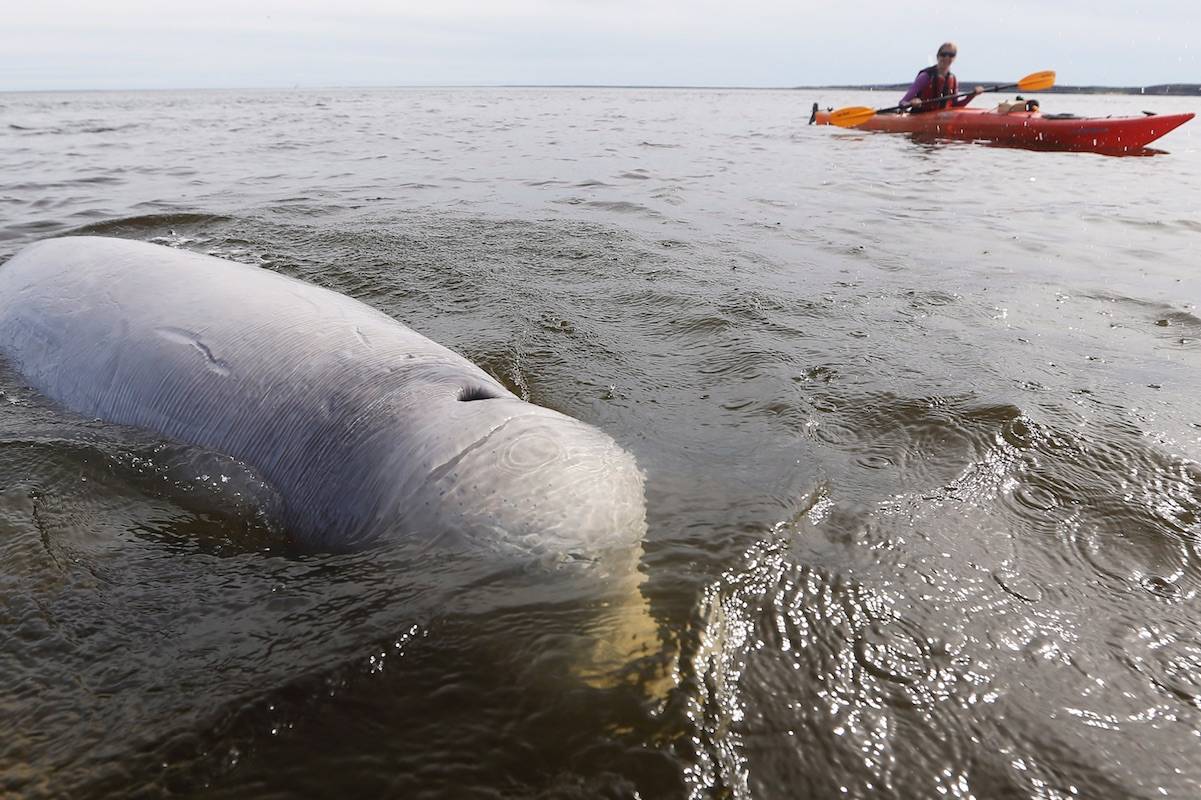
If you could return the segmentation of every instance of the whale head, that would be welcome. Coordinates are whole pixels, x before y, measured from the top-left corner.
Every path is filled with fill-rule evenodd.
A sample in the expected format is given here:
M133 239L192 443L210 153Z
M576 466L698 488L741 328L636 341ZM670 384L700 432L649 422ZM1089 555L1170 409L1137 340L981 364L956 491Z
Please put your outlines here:
M489 400L497 424L443 466L432 471L422 490L401 512L406 519L423 521L483 544L494 542L541 556L554 554L567 558L591 558L600 553L634 547L640 544L647 529L643 477L633 457L606 434L587 424L545 408L499 398Z
M524 402L490 379L449 386L440 382L406 405L406 445L397 449L398 468L390 473L404 475L385 513L394 520L393 530L403 535L419 535L542 558L591 560L607 553L637 550L647 528L643 475L632 455L599 429L553 410Z

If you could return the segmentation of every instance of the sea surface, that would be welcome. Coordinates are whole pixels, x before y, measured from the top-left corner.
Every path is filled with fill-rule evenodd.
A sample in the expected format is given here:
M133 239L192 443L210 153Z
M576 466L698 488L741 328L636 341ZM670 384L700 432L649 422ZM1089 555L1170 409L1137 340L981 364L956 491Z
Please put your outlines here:
M535 568L474 558L434 559L407 541L352 554L297 551L272 521L273 491L245 467L222 457L57 409L0 362L0 794L7 797L616 798L1189 798L1201 795L1201 182L1201 122L1164 137L1151 157L1035 152L805 125L811 104L889 106L893 95L822 91L466 88L0 94L0 262L41 237L87 234L151 241L255 264L350 294L460 352L523 396L601 427L635 456L646 475L649 528L639 570L661 642L609 682L583 681L569 663L581 640L617 635L603 596ZM1043 111L1112 115L1201 110L1198 98L1045 95Z

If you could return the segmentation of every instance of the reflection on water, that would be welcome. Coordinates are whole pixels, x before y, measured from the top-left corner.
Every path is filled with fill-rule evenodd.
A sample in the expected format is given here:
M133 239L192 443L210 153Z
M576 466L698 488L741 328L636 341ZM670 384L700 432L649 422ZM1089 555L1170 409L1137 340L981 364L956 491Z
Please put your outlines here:
M1179 723L1195 726L1197 630L1184 621L1201 580L1197 565L1195 513L1201 506L1201 475L1195 466L1143 447L1131 431L1058 432L1000 415L993 431L960 451L966 465L957 477L870 506L823 497L800 518L780 525L708 590L701 606L702 631L694 662L698 679L698 721L711 737L702 784L736 786L735 795L771 796L781 777L813 796L889 794L903 796L1139 795L1160 789L1187 796L1194 782L1179 769L1191 746ZM1157 772L1163 783L1148 787L1144 776ZM1113 484L1118 474L1146 476Z
M646 474L650 528L639 568L645 601L663 644L592 681L577 670L579 652L623 650L623 604L568 570L431 551L418 541L351 555L297 552L273 522L274 491L237 462L53 409L6 367L0 374L0 721L0 793L26 797L162 795L673 797L1196 796L1201 778L1193 753L1201 728L1201 499L1197 252L1201 158L1188 125L1162 140L1163 158L1117 159L913 141L804 126L809 101L883 106L873 94L816 98L791 91L414 90L5 95L6 127L0 128L0 257L41 236L84 233L149 240L263 266L353 295L471 358L520 395L600 426L635 455ZM1098 114L1197 110L1195 99L1052 96L1043 109Z
M962 142L974 146L984 146L1004 149L1027 150L1037 152L1054 152L1071 151L1071 149L1049 145L1042 146L1032 143L986 142ZM1127 147L1113 150L1097 150L1085 152L1094 152L1098 155L1109 157L1146 157L1168 155L1168 151L1152 147L1144 147L1132 148ZM919 133L905 134L916 146L942 147L948 145L950 141L933 134Z

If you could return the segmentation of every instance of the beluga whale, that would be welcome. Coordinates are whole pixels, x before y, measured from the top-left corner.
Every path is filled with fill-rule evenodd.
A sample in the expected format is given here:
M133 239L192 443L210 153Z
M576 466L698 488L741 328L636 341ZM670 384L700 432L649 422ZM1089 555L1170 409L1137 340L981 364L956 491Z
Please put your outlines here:
M345 295L262 268L171 247L117 238L78 236L43 240L26 246L0 268L0 354L34 388L65 409L225 454L253 468L279 495L284 532L300 546L318 551L349 551L381 546L404 537L552 565L569 562L610 582L631 613L614 638L647 640L654 628L638 591L641 544L647 529L643 476L633 456L597 427L521 399L485 371L378 310Z
M36 390L78 414L154 431L164 437L224 453L252 467L281 494L286 532L305 547L353 551L396 536L451 537L480 547L568 557L637 546L646 530L643 477L633 457L599 429L558 412L526 402L471 362L356 299L258 267L155 244L105 237L65 237L30 244L0 269L0 352Z

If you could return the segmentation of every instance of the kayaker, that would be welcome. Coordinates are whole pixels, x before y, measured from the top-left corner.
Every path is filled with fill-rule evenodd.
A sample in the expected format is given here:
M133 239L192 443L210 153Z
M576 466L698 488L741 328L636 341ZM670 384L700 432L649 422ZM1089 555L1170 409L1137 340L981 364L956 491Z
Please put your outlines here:
M966 105L979 94L984 91L984 87L976 86L972 93L961 98L934 100L958 93L958 84L956 76L950 71L950 67L957 54L957 46L952 42L945 42L937 50L937 64L920 71L899 105L908 107L911 112L938 110L949 106L961 107Z

